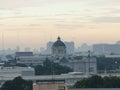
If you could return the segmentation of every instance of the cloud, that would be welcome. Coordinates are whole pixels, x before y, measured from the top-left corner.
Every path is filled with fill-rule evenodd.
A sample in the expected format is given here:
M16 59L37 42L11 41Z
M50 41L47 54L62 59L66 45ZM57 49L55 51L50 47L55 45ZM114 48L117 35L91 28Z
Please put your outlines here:
M24 7L35 6L39 6L45 4L51 4L60 3L64 3L67 2L65 3L72 2L79 2L79 0L74 0L76 1L72 0L0 0L0 8L17 8Z
M33 24L28 24L28 26L33 27L37 27L41 26L41 24L31 23Z
M107 16L109 17L105 16L107 17L97 17L93 19L93 22L106 23L120 23L120 16L116 17L111 17Z
M0 26L3 26L5 24L1 24L0 22Z
M59 4L61 3L62 6L64 3L74 3L75 2L81 4L81 3L85 5L88 4L86 5L97 6L101 5L100 6L102 5L105 6L110 6L108 5L113 6L111 5L115 6L116 4L119 5L120 1L120 0L0 0L0 8L14 8L27 7L42 6L44 4L54 4L55 6L56 3ZM109 4L106 3L110 2L109 3Z
M65 22L64 23L60 23L54 24L57 28L62 29L66 29L71 30L72 29L73 30L85 27L81 24L79 23L75 23Z

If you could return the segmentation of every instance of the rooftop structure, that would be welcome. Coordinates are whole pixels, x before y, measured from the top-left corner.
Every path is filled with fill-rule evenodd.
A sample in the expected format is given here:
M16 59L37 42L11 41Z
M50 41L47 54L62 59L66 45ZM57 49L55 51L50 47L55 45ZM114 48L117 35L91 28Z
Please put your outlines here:
M52 49L52 56L56 58L61 58L66 55L66 48L65 44L61 41L60 37L58 37L56 42L53 44Z
M64 43L62 42L60 37L58 37L57 40L53 45L54 46L61 46L66 47Z
M34 73L34 68L28 67L0 67L0 76L8 77L12 77L23 76L33 76L35 72Z
M15 55L16 57L25 56L33 56L33 52L16 52Z
M40 81L36 83L33 84L33 90L68 90L66 84L65 85L65 80L43 80L45 81Z

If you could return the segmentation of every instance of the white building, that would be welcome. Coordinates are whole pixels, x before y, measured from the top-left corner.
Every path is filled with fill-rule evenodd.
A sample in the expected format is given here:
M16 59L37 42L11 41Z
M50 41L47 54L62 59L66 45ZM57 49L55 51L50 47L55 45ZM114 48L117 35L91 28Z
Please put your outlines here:
M96 63L96 58L94 58L90 57L92 58L85 57L80 58L82 59L78 59L74 58L70 60L66 59L61 60L63 59L61 59L59 63L64 66L67 66L71 68L71 70L72 68L74 72L80 72L86 75L91 74L97 74L97 63L96 65L97 61Z
M48 55L44 55L36 56L32 54L34 53L30 52L16 52L16 56L15 54L16 58L16 60L18 64L24 64L29 66L30 65L34 66L39 65L43 65L43 62L47 59L45 58L49 58L52 57Z
M18 58L17 63L22 64L29 65L27 66L31 65L34 66L39 65L43 65L43 62L47 59L45 58L50 58L52 56L48 56L44 55L46 56L42 55L40 56L33 56L19 57L19 60Z
M24 76L34 76L35 74L34 68L28 67L0 67L0 77L11 77Z

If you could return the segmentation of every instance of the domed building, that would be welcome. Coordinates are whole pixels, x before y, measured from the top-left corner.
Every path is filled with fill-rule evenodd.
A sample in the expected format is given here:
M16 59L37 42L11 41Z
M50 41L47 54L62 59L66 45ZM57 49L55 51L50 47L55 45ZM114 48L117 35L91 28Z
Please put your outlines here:
M70 67L72 69L73 69L74 72L81 72L83 74L87 74L85 75L90 74L95 74L97 73L97 69L96 58L92 57L82 56L84 57L76 56L72 56L67 54L67 45L62 41L60 37L58 37L56 42L54 42L51 49L52 49L51 61L52 59L55 63L59 63L60 65Z
M58 37L56 43L55 41L52 47L52 56L57 58L61 58L65 56L66 54L66 47L64 43L63 44L63 40L62 42L60 37Z

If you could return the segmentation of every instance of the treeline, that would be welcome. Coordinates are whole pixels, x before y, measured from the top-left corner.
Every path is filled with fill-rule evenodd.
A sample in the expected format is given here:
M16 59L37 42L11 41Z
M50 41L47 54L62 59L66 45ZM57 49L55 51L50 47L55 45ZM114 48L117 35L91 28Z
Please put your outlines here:
M52 74L59 75L65 73L71 72L74 71L70 68L66 66L63 66L57 63L55 63L47 59L46 59L43 64L44 65L41 65L35 66L35 75L54 75Z
M101 71L101 72L106 70L107 72L114 71L120 68L120 58L107 58L103 56L104 57L96 57L97 61L97 66L98 72Z
M95 75L96 76L91 76L93 77L83 79L75 83L74 87L77 88L120 88L120 77L111 76L107 77L108 76L101 78L103 77L99 76Z
M1 90L33 90L32 86L33 82L31 81L27 81L23 79L20 77L16 77L14 80L6 81L2 86L0 89Z

